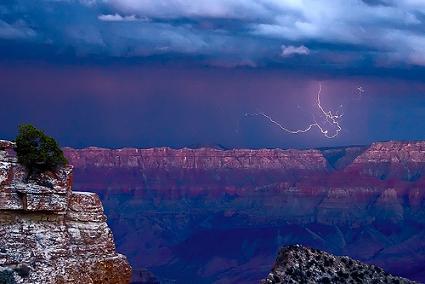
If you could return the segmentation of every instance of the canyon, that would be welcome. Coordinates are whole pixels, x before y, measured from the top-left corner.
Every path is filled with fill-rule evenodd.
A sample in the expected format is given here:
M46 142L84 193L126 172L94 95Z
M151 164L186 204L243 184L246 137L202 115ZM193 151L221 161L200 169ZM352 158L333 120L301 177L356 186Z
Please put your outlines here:
M131 268L125 256L117 253L112 233L107 224L101 201L95 193L72 191L72 167L68 166L60 168L53 172L43 172L35 177L28 178L26 171L17 161L14 143L0 140L0 283L44 284L49 283L82 283L93 284L97 283L124 284L129 283L131 276Z
M64 152L74 169L74 190L96 192L101 199L108 217L108 223L114 234L117 250L125 254L133 268L133 281L141 283L146 275L145 266L153 273L152 282L159 280L165 283L186 283L188 279L197 283L257 283L269 273L279 248L286 245L300 244L321 249L336 255L346 255L366 263L376 265L393 274L425 283L425 141L399 142L375 142L368 146L358 146L304 150L261 149L257 150L208 148L190 149L153 148L149 149L106 149L93 147L82 149L65 148Z

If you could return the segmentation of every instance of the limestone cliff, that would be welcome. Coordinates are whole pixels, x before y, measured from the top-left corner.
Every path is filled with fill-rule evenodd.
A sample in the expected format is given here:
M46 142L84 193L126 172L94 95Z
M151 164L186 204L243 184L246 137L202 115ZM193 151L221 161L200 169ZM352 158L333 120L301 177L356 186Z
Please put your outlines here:
M101 202L96 194L83 192L72 192L72 167L61 168L55 173L45 173L34 180L26 181L26 172L17 162L13 142L0 141L0 282L17 283L129 283L131 275L131 268L125 256L117 253L111 231L108 227Z

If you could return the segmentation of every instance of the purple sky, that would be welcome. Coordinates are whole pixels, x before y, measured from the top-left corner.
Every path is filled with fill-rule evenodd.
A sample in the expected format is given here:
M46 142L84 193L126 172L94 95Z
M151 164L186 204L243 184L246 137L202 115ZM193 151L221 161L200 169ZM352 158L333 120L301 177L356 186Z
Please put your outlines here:
M59 139L62 145L78 147L93 145L113 147L134 146L184 146L221 145L225 147L312 147L363 144L378 140L406 140L425 139L425 7L422 1L360 0L338 1L241 0L189 1L79 0L37 1L7 0L0 4L0 138L13 139L19 123L32 123ZM328 139L315 127L308 133L295 135L284 132L263 117L245 115L263 112L289 129L302 129L316 121L332 132L318 111L315 95L320 81L323 88L321 99L324 110L344 115L338 120L342 129L336 138Z
M59 139L62 144L78 147L92 145L115 147L130 146L160 146L165 145L177 147L220 144L226 147L309 147L368 143L375 140L402 139L425 139L425 132L421 126L425 118L424 83L404 79L357 76L328 76L308 75L279 70L259 69L224 69L152 64L132 66L123 65L87 66L16 63L0 67L2 98L0 109L3 137L14 138L17 124L30 122L44 129ZM342 130L335 139L327 139L315 127L310 133L294 135L286 133L260 117L246 117L245 113L265 112L289 128L303 128L312 121L315 110L315 96L320 81L323 87L321 99L325 110L342 111L344 115L340 122ZM359 94L357 89L360 85L366 92Z

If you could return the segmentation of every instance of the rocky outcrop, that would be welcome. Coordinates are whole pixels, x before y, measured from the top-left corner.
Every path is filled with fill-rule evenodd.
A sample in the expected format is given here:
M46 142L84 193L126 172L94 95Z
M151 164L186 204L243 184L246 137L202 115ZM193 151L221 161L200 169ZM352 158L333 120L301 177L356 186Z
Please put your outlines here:
M67 167L54 172L44 173L34 179L27 180L25 170L17 162L13 143L0 140L0 277L8 277L17 283L129 283L131 275L131 269L125 256L116 253L112 234L107 224L101 201L96 194L84 192L73 192L71 188L72 184L72 167Z
M403 278L393 276L376 266L362 263L345 256L340 257L315 249L305 247L298 245L283 247L279 253L273 268L265 280L262 281L263 284L273 284L304 283L309 284L320 283L324 284L331 283L385 283L402 284L417 283Z

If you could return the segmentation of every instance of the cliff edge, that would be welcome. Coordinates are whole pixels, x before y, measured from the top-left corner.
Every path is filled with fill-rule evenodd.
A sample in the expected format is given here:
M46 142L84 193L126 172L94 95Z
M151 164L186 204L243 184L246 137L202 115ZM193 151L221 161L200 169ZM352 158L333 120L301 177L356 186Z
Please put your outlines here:
M112 283L116 284L129 283L131 276L131 268L125 256L116 252L112 233L107 224L101 201L96 194L83 192L72 192L72 167L63 168L54 173L47 173L40 175L37 179L25 181L26 174L24 168L17 163L16 155L13 142L0 140L0 283Z

